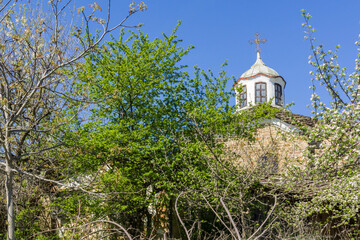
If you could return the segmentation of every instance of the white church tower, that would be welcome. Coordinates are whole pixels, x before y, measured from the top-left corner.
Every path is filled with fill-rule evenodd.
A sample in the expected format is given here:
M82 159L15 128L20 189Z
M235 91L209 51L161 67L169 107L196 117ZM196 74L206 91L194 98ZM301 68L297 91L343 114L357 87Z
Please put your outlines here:
M284 107L284 89L286 85L285 81L276 71L269 67L265 65L261 58L260 53L260 43L267 41L264 39L260 39L258 33L256 33L256 39L248 41L251 43L255 43L257 46L257 57L256 62L252 65L250 69L243 73L234 85L236 93L236 105L239 110L250 108L252 106L259 103L269 102L271 99L271 105L274 107ZM238 91L240 86L242 86L242 91Z

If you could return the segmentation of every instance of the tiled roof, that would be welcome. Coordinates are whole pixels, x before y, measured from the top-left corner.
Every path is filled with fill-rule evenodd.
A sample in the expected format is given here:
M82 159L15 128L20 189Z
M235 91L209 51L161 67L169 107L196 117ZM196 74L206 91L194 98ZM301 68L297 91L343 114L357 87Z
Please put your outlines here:
M297 126L308 126L312 127L316 125L317 119L310 117L298 114L290 113L292 112L284 110L277 113L276 112L276 117L286 123Z

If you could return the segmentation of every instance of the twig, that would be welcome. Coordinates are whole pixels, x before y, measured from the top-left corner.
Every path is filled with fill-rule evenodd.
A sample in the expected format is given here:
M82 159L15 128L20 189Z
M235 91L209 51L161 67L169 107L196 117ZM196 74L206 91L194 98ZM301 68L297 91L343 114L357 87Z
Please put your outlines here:
M116 226L122 230L128 238L130 240L132 240L133 239L127 230L121 225L113 221L105 220L96 220L82 225L77 227L67 228L61 228L46 230L35 234L26 239L27 240L29 240L39 235L44 233L56 231L60 230L64 230L79 229L88 226L92 224L99 223L108 223ZM121 232L117 229L101 229L97 231L105 231L109 230L113 231L117 231ZM91 232L90 235L92 234Z
M208 201L203 195L203 194L200 195L203 197L207 204L217 217L219 220L223 225L230 233L235 239L237 237L235 236L234 236L230 228L226 225L218 214L213 208Z
M250 239L256 235L264 225L272 214L277 204L277 197L276 195L274 196L275 198L274 204L271 210L268 214L268 215L261 225L259 227L249 238ZM260 236L264 234L264 232L260 234ZM257 238L254 239L258 239L259 235Z
M240 234L234 221L233 220L233 219L227 207L224 202L222 196L220 199L220 202L225 210L233 227L237 236L237 239L240 240L241 240Z
M185 192L181 192L177 197L175 203L175 210L178 218L185 231L185 235L186 234L188 240L192 240L191 239L190 237L187 229L181 218L177 209L177 206L178 200L181 196L182 195L188 193L189 191Z

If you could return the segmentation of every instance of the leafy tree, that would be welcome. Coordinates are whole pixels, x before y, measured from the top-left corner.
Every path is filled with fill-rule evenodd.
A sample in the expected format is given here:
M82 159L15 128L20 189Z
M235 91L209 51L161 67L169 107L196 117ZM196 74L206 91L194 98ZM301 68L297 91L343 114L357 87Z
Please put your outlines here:
M0 145L1 165L5 173L5 182L8 230L7 239L15 239L14 180L14 174L25 176L29 179L36 179L62 184L53 180L57 177L56 170L60 165L49 155L49 151L58 147L62 144L57 139L57 127L69 123L68 116L63 114L62 109L69 107L69 100L64 93L72 91L72 80L67 77L63 69L70 68L93 49L108 33L121 26L128 17L139 10L144 10L145 6L142 2L136 7L132 5L128 16L120 23L111 28L109 24L110 14L107 19L96 18L96 14L101 8L96 2L87 8L81 6L77 12L82 15L84 20L84 25L64 25L66 12L70 12L69 4L73 1L49 1L48 10L44 14L38 9L33 9L31 3L20 5L10 1L5 1L1 7L0 27L1 31L0 42L0 96L1 100L0 137ZM98 24L103 27L103 31L96 37L91 36L89 30L91 26ZM110 0L107 5L110 7Z
M151 42L146 34L132 32L127 39L123 31L118 40L114 38L99 48L87 58L85 63L79 63L74 78L79 80L78 85L79 91L86 93L92 103L86 113L80 115L79 119L89 117L69 130L70 138L68 144L74 146L77 153L78 168L74 169L81 179L87 176L94 176L86 188L87 192L70 192L81 198L82 207L93 213L93 219L107 218L134 230L129 231L134 235L145 234L150 238L153 228L162 229L165 234L169 231L167 223L171 222L172 236L182 234L178 217L188 216L203 221L214 220L214 214L199 193L217 200L223 195L226 187L230 193L246 178L239 177L229 157L224 155L224 141L229 138L241 137L251 139L253 130L258 126L256 119L272 116L275 111L267 104L255 107L250 111L237 114L234 106L229 106L229 99L234 94L225 90L226 83L229 79L224 70L216 77L211 71L205 72L196 67L193 78L180 63L181 58L193 47L185 49L179 46L180 41L176 35L177 28L168 36L164 34L163 39L156 38ZM181 205L182 213L176 215L175 200L180 193L193 192ZM71 205L74 213L78 207L79 200L64 199L66 203L59 201L60 205ZM152 211L158 211L155 216L150 215ZM211 232L210 222L206 231ZM234 187L227 187L231 181ZM199 237L203 233L198 228ZM190 220L184 225L193 224Z
M312 52L311 63L314 67L313 105L317 126L303 130L304 138L308 138L309 150L303 158L308 164L300 167L292 166L272 179L258 171L236 165L237 156L226 149L226 140L244 138L251 141L254 131L260 124L257 120L273 116L276 111L266 104L254 106L252 110L238 113L227 102L232 95L224 90L227 79L224 70L218 76L196 68L192 78L180 64L181 57L188 53L190 49L181 49L175 31L169 36L151 41L141 33L133 33L126 40L122 32L119 40L113 39L102 46L78 66L74 78L79 80L78 88L89 96L92 103L86 113L78 117L89 116L87 120L68 129L73 134L68 142L78 154L76 171L81 179L92 177L84 191L74 191L63 194L59 201L67 201L72 216L81 203L83 214L90 210L92 220L103 218L122 224L134 235L146 235L151 238L153 227L165 235L169 229L161 223L170 223L171 235L189 239L240 238L313 237L357 237L359 204L357 194L359 186L359 130L358 126L359 62L357 58L354 73L348 74L335 63L337 55L323 50L323 46L315 47L308 15L304 12L305 22L304 27L308 31ZM326 103L321 101L315 90L324 84L332 100ZM265 177L272 183L271 187L262 185L261 180Z

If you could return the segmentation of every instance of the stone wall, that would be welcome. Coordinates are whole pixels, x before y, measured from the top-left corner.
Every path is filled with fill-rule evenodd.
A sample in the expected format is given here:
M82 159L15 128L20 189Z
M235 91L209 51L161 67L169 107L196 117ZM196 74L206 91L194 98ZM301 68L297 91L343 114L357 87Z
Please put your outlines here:
M308 145L303 136L295 132L287 132L282 130L277 127L270 124L268 124L257 130L254 141L242 140L231 140L226 142L227 150L225 154L229 160L231 159L239 166L245 166L253 168L259 167L264 168L270 171L278 171L285 168L289 165L296 165L300 166L304 165L304 156Z

